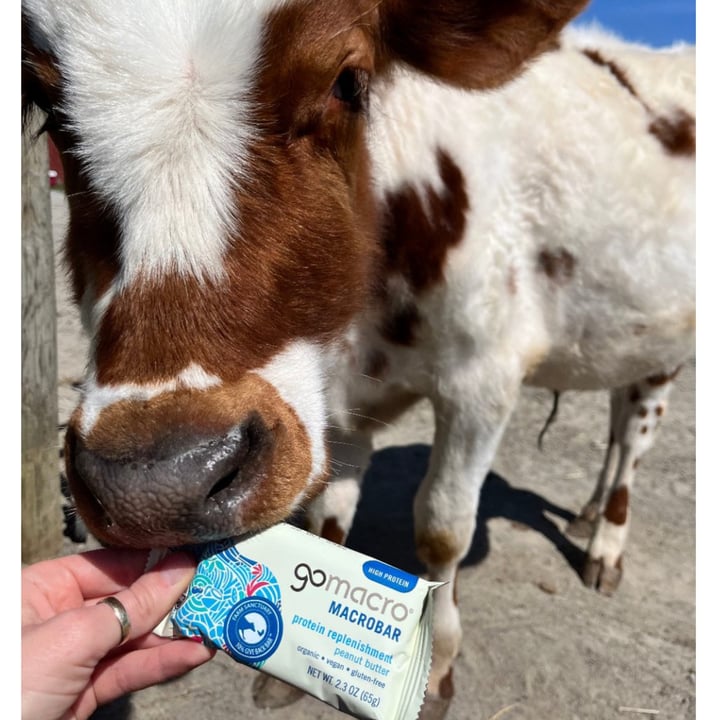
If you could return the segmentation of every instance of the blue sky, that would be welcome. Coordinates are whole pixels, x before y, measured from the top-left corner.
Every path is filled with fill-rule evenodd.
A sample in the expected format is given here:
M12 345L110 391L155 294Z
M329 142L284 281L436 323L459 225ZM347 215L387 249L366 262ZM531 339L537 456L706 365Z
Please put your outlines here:
M577 21L588 21L597 20L604 26L629 40L655 46L671 45L676 39L695 44L696 5L695 0L591 0L589 6Z

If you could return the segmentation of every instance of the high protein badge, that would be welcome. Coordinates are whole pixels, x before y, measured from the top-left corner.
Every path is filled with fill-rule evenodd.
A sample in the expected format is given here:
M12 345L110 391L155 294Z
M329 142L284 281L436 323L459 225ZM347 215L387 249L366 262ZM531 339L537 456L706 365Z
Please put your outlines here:
M200 560L196 576L172 612L154 631L163 636L199 637L239 661L291 684L333 706L356 717L381 720L416 720L423 701L431 659L433 590L439 586L374 559L283 523L242 541L227 540L195 548Z

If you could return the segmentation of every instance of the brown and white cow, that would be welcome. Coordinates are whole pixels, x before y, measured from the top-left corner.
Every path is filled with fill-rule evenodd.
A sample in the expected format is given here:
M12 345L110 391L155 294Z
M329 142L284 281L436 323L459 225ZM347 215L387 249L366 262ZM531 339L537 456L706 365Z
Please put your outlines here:
M23 99L48 113L47 129L62 152L70 210L66 252L74 289L92 345L83 395L67 434L67 472L77 506L93 534L105 543L145 549L255 532L306 508L312 529L343 542L352 521L373 426L361 418L389 418L419 397L429 397L435 409L436 435L429 469L414 502L416 546L433 579L448 581L438 597L430 697L450 696L452 662L460 647L461 626L453 595L456 570L473 537L481 487L523 382L554 389L612 390L611 437L599 485L576 525L592 524L585 582L610 593L620 580L633 472L665 408L673 376L694 351L694 50L680 47L663 53L562 29L586 1L383 0L155 0L24 0ZM328 444L330 431L346 444Z

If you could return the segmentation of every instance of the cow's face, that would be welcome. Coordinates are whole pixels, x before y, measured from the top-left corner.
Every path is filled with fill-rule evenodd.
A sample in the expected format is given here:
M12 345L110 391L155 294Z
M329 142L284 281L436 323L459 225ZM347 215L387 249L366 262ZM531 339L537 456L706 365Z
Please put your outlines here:
M127 0L25 0L24 5L24 99L49 113L47 127L62 154L70 209L66 254L76 298L92 343L83 397L71 420L66 442L68 479L79 509L93 534L106 543L146 547L206 540L258 530L285 518L320 490L327 472L325 385L333 348L367 301L377 260L377 216L366 141L368 97L374 80L399 60L451 82L470 87L495 86L513 75L525 59L537 53L585 2L459 2L439 4L400 0L241 0L136 2Z

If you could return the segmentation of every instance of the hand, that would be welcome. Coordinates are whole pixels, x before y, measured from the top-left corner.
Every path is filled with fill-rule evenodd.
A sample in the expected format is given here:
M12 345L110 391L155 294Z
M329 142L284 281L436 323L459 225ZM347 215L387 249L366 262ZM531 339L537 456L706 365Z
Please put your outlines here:
M125 694L180 675L210 659L216 652L194 641L164 639L152 634L152 630L171 609L193 577L196 562L186 553L173 553L149 572L143 575L147 552L102 549L30 565L22 570L22 716L28 720L86 719L99 706ZM127 642L118 647L121 637L120 625L111 607L97 602L113 594L126 609L131 625Z

